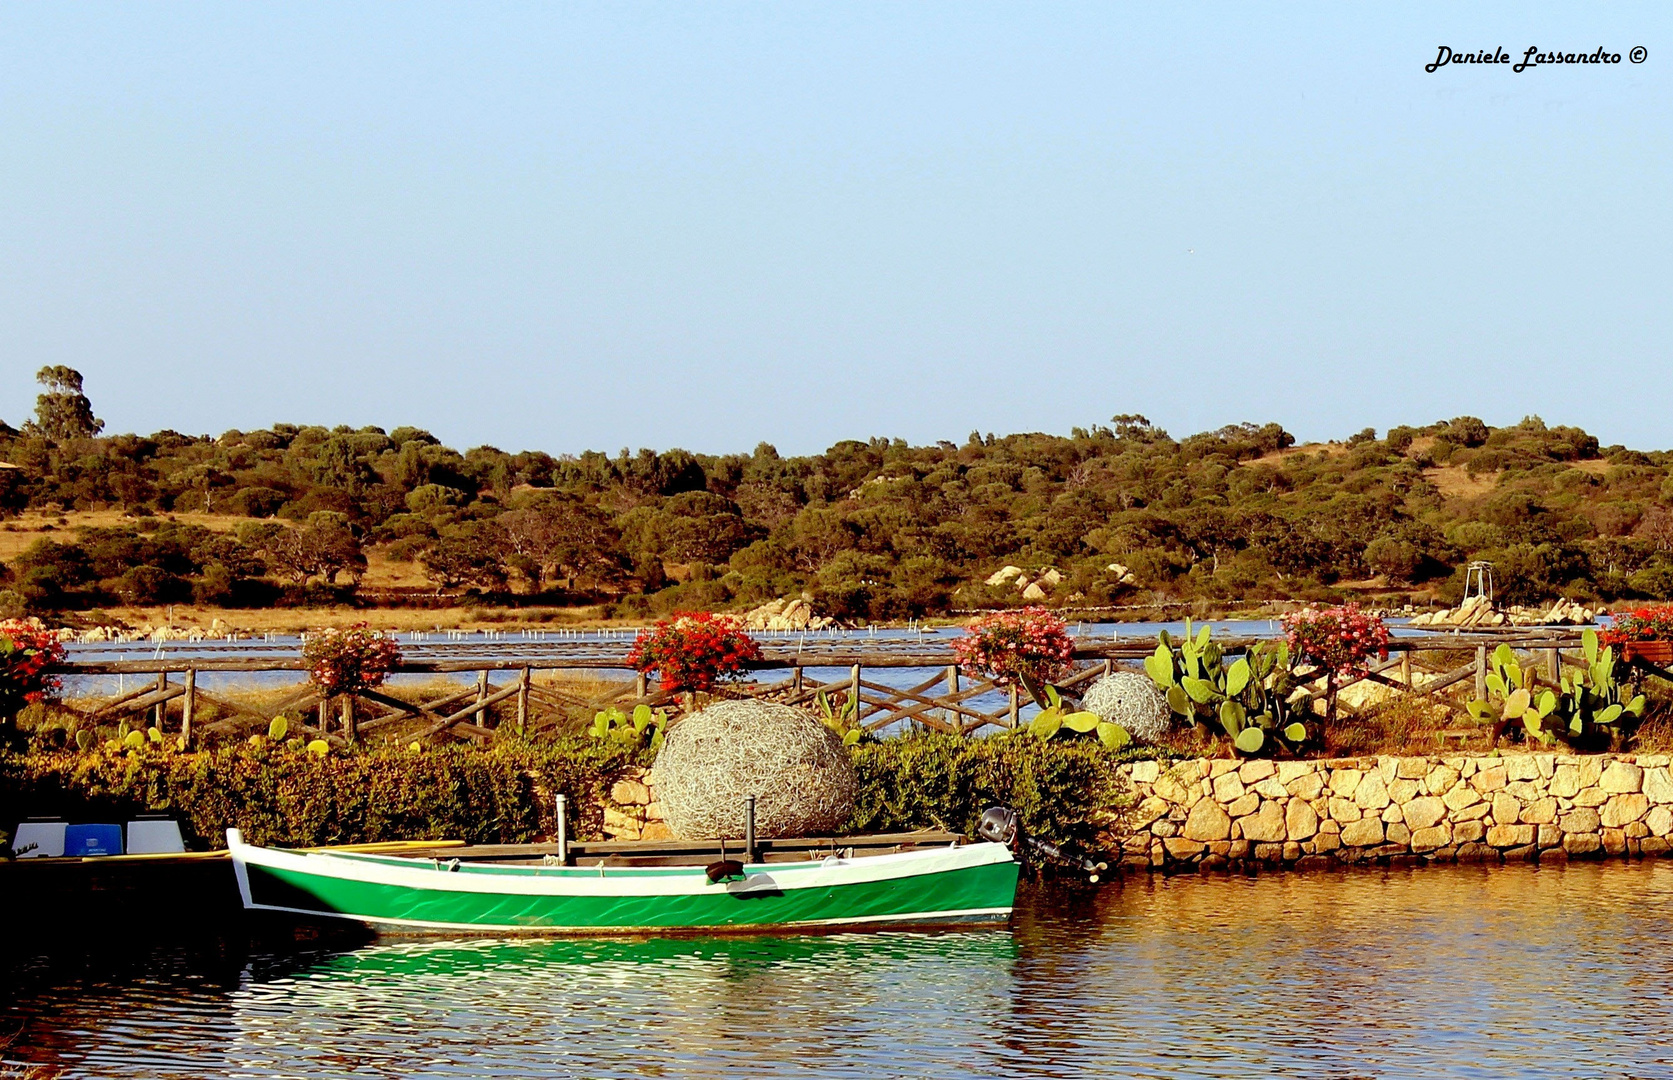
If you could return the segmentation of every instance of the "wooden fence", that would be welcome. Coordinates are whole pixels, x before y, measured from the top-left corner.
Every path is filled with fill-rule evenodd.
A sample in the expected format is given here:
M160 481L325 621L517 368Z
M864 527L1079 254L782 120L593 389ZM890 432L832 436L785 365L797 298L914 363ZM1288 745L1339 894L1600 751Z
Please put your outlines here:
M451 676L474 671L475 682L434 700L414 703L377 690L328 700L306 682L260 707L199 686L200 673L304 671L300 658L277 655L69 662L56 669L61 675L139 675L147 684L85 709L62 704L91 724L143 716L161 731L180 734L189 744L208 736L237 736L266 726L276 715L303 716L302 733L341 744L381 733L409 740L487 740L505 723L527 733L608 707L675 704L675 695L654 690L623 668L621 657L594 650L572 656L550 649L546 655L479 656L408 660L397 669L400 673ZM899 647L823 648L816 653L766 650L766 659L752 665L758 672L782 674L735 687L736 694L807 705L823 694L834 709L853 703L857 722L871 732L912 725L929 730L968 734L1017 726L1033 703L1016 691L960 673L948 649ZM1438 634L1392 640L1388 659L1338 687L1338 694L1359 682L1373 682L1401 694L1429 697L1455 690L1486 696L1487 654L1501 642L1542 659L1546 677L1554 682L1563 665L1579 666L1580 636L1565 631L1505 634ZM1082 646L1075 651L1075 672L1057 685L1073 692L1120 664L1137 662L1154 650L1153 641ZM539 674L619 672L623 684L596 697ZM886 685L879 672L915 668L924 677L905 686ZM1245 651L1257 638L1219 639L1227 653ZM817 682L809 669L843 671L843 675ZM208 723L199 718L204 704L214 705L217 717ZM1673 679L1673 674L1637 660L1646 671Z

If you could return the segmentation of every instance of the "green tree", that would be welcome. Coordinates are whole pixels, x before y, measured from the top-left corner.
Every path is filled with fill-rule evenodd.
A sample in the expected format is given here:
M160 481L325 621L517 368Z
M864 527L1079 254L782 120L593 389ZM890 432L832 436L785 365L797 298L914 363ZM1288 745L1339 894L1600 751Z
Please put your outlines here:
M43 435L55 442L98 435L105 423L94 416L90 401L83 391L83 376L77 370L64 366L45 366L37 372L36 379L47 391L37 396L36 421L26 426L33 433Z

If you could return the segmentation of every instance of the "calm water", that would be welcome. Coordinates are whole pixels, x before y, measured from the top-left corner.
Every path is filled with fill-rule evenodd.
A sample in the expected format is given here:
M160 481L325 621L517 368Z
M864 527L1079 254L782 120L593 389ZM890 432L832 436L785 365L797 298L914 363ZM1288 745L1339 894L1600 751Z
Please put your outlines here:
M352 950L278 953L214 947L162 950L111 963L11 962L0 1006L7 1032L22 1028L7 1057L59 1065L64 1076L399 1077L1361 1077L1673 1077L1673 864L1472 869L1130 881L1096 891L1028 890L1013 931L706 940L436 941L374 944Z

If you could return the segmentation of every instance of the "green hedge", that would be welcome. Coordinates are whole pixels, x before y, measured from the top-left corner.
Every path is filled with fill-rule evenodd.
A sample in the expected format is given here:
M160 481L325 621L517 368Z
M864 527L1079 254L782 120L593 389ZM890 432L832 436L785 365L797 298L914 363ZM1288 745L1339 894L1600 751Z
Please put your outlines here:
M461 839L475 843L526 843L555 835L554 795L568 796L576 838L598 837L611 784L645 762L628 751L580 737L547 744L499 743L484 747L459 746L415 751L389 748L316 756L289 746L243 744L184 754L152 747L135 750L50 751L0 756L0 823L44 815L121 821L148 810L176 813L193 847L223 847L225 827L237 826L253 844L299 846L406 839ZM854 747L860 790L851 832L881 832L937 827L971 835L983 809L1001 803L1017 809L1030 831L1047 839L1091 844L1123 802L1114 780L1115 757L1091 741L1041 741L1025 735L975 739L923 734Z
M66 751L0 756L0 821L9 824L27 815L122 820L145 811L170 811L179 816L192 847L224 847L224 828L236 825L253 844L304 846L403 839L461 839L476 843L530 842L555 834L555 794L567 795L576 836L599 836L609 786L638 763L628 751L580 738L541 745L506 743L484 748L463 746L424 750L376 749L320 757L288 746L242 744L203 752L179 753L159 749Z
M1025 734L1004 734L975 739L951 735L930 734L900 737L853 748L859 780L859 799L851 826L855 832L882 832L934 827L970 835L986 807L1005 804L1018 812L1028 830L1044 839L1090 845L1097 843L1098 833L1125 802L1115 779L1114 764L1127 756L1113 755L1091 740L1055 740L1047 743Z

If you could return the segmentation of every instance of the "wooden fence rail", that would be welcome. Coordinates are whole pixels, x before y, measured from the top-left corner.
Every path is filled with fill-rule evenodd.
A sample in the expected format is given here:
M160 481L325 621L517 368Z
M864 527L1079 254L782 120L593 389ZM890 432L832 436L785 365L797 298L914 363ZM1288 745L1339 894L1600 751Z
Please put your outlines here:
M306 683L263 707L208 692L199 685L199 673L304 671L304 662L292 656L244 656L61 663L54 671L63 676L131 675L155 679L86 710L62 704L92 724L148 714L151 724L166 732L172 715L188 743L206 735L232 735L268 725L278 715L313 718L296 722L304 734L340 744L375 734L400 732L401 739L491 739L502 722L526 733L608 707L663 706L676 702L676 695L653 690L642 674L597 697L558 682L536 680L540 673L626 671L619 656L481 657L408 661L395 669L402 674L477 675L476 682L427 702L408 701L375 689L329 701ZM855 720L870 732L915 725L923 729L964 734L1017 727L1032 702L1012 689L961 674L949 649L822 649L815 655L768 650L764 660L749 665L758 673L783 672L785 677L740 684L735 690L748 696L806 706L822 698L835 711L853 704ZM1580 665L1578 633L1531 632L1511 634L1439 634L1391 640L1389 658L1337 687L1338 694L1364 681L1394 692L1430 698L1472 678L1475 695L1484 697L1489 651L1503 643L1542 659L1549 679L1564 667ZM1075 650L1075 671L1057 685L1071 694L1122 663L1139 661L1155 649L1153 640L1086 645ZM866 670L925 669L925 678L900 688L866 676ZM1244 652L1260 638L1220 638L1227 653ZM205 724L198 719L202 704L214 705L219 717ZM1637 660L1644 672L1672 679L1673 674ZM839 673L816 681L809 669ZM1413 660L1426 654L1440 662L1423 666ZM1446 657L1469 656L1461 665Z

